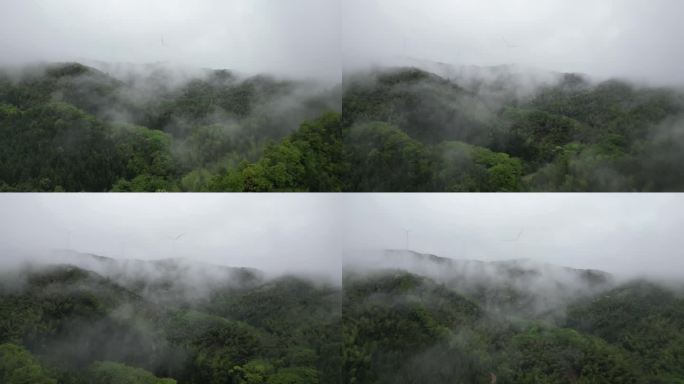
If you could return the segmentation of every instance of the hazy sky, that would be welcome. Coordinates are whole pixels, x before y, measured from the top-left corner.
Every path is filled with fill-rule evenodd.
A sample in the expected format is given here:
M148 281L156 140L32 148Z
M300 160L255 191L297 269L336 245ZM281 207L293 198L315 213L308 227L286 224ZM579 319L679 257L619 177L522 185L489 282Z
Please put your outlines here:
M547 70L580 72L598 76L628 76L638 80L684 84L684 71L680 70L684 57L684 22L684 2L678 0L413 0L343 0L343 35L344 65L352 68L370 64L419 63L423 61L435 61L458 65L492 65L513 64Z
M325 273L331 276L340 275L342 249L405 249L405 229L409 230L409 249L447 257L483 260L501 260L524 258L572 267L601 269L613 273L631 275L641 273L657 276L680 277L684 274L684 194L4 194L0 200L0 258L9 259L55 249L68 249L113 257L148 259L181 257L225 265L255 267L271 272L296 271Z
M684 55L684 23L680 23L684 10L684 1L674 0L375 0L3 0L0 16L0 62L19 63L30 61L98 61L132 63L162 62L197 67L229 68L244 72L268 72L298 76L340 79L342 63L351 68L372 64L419 64L427 62L443 62L456 65L487 65L516 64L548 70L581 72L599 76L628 76L638 80L684 84L684 72L680 70Z
M245 72L267 72L302 77L340 78L340 20L339 0L55 0L2 0L0 16L0 61L18 63L29 61L98 61L132 63L162 62L189 66L236 69Z
M405 249L405 229L409 229L409 249L454 258L488 260L500 260L526 258L570 267L599 269L618 274L634 275L640 273L665 277L684 277L684 195L680 194L360 194L345 197L345 248L350 249Z
M221 265L254 267L270 272L293 271L339 275L341 251L335 219L333 195L292 194L5 194L0 198L0 260L35 254L42 254L47 251L66 249L118 258L154 259L174 257L183 257Z

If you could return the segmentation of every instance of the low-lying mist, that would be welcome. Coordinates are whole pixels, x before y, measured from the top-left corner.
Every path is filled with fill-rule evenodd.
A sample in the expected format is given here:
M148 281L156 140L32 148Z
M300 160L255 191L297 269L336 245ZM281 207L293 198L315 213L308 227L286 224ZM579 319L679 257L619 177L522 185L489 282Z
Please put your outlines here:
M7 147L0 154L18 165L11 169L0 168L0 184L5 190L128 191L174 190L179 191L225 190L225 183L234 183L234 179L225 175L231 171L240 172L251 163L257 163L269 148L298 132L303 124L340 111L341 93L338 82L291 78L267 74L247 75L223 69L203 69L162 64L134 65L99 63L89 66L79 63L43 63L0 70L0 127L7 136ZM23 147L43 153L39 159L25 159ZM246 181L230 188L238 190L249 188L251 183ZM93 176L93 170L106 167L107 171Z
M380 383L440 383L454 381L473 383L534 383L547 378L549 382L570 383L594 379L600 382L626 381L644 383L679 376L682 366L681 362L668 357L671 352L681 350L683 343L680 315L684 309L684 285L654 278L636 279L613 275L603 271L563 267L529 259L490 261L451 259L404 249L384 250L346 251L343 260L343 330L346 342L347 380L373 381Z
M63 268L76 268L99 276L154 302L190 302L209 299L216 292L236 290L247 290L277 279L297 278L322 286L337 286L341 283L335 274L305 270L299 272L295 269L263 271L255 268L215 264L189 258L137 259L114 258L68 250L55 250L43 254L23 252L25 256L18 256L17 252L12 257L8 257L9 251L5 250L5 260L2 264L2 284L8 289L21 289L26 283L27 276L44 273Z
M364 278L402 271L428 278L439 284L475 300L484 308L495 313L512 316L548 316L562 313L567 306L578 300L593 297L627 281L603 271L574 269L526 259L496 261L462 260L445 258L434 255L418 253L410 250L368 250L366 251L347 251L344 256L344 278Z
M616 78L598 78L576 73L549 72L517 66L481 67L419 64L402 67L384 67L346 72L343 81L343 122L348 128L345 144L349 149L351 168L349 175L351 190L384 192L397 191L442 191L446 192L593 191L680 191L684 176L676 166L682 148L678 138L684 109L684 89L679 86L656 86L641 82Z
M188 259L139 260L117 259L71 251L58 251L8 263L4 254L0 275L0 355L14 351L19 367L33 363L33 374L52 378L53 382L108 382L113 375L128 382L190 383L209 382L215 377L236 381L244 378L257 365L263 377L284 377L334 383L339 372L339 347L340 287L326 276L288 274L268 275L256 269L219 266ZM5 375L8 368L0 364L0 375Z

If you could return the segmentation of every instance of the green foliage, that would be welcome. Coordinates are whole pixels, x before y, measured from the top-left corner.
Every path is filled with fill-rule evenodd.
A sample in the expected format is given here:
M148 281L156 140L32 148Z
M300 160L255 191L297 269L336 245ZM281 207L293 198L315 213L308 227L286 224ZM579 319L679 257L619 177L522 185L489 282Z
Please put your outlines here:
M260 160L252 164L243 163L237 170L232 170L222 177L212 180L210 189L217 191L222 190L264 192L271 191L339 191L341 188L343 165L341 137L340 114L330 112L313 121L303 123L298 130L278 144L272 144L266 147Z
M482 315L476 304L444 287L410 274L399 272L365 278L348 277L344 282L343 323L344 345L344 367L345 383L390 383L413 382L412 377L423 364L416 361L433 353L433 346L451 337L453 331L474 323ZM421 380L435 383L444 378L439 371L420 370L423 374ZM447 354L465 354L464 350L447 347ZM470 377L478 373L464 372L464 376Z
M349 131L344 144L349 157L348 190L369 191L377 192L386 191L411 191L430 190L433 165L435 160L426 146L410 138L407 134L392 126L384 123L370 123L352 127Z
M200 168L192 171L182 177L179 183L179 187L181 191L203 191L209 183L213 175L207 169ZM239 180L234 183L226 182L227 185L223 188L219 188L219 190L226 190L230 191L238 189L237 183L239 183Z
M113 126L112 135L119 155L122 159L126 159L125 170L125 177L132 178L137 175L144 174L159 176L170 176L174 167L171 151L172 140L170 136L164 132L152 130L142 127L123 124L117 124Z
M400 68L357 76L350 76L346 81L343 99L343 119L346 126L376 121L382 121L395 126L413 138L427 144L435 144L443 140L461 140L480 145L487 135L483 127L491 117L491 113L485 104L475 98L468 92L456 84L432 74L413 68Z
M296 367L292 368L286 368L280 369L276 374L269 376L267 383L270 384L314 384L319 383L317 372L313 369L309 368Z
M626 350L638 361L647 373L654 376L671 375L675 377L684 377L684 369L681 365L681 358L684 354L684 335L680 332L684 325L684 299L676 296L666 289L647 282L642 281L629 284L608 292L592 301L575 306L569 312L566 325L597 336Z
M203 297L189 299L185 292L178 293L169 286L172 282L109 280L93 272L70 266L55 266L22 272L15 283L8 281L0 285L0 343L14 343L0 346L0 382L30 384L34 381L11 381L7 375L34 377L37 383L85 384L166 383L306 383L337 384L341 383L340 289L294 277L265 281L243 271L234 273L230 285L214 287ZM46 369L33 359L27 350L39 356Z
M31 354L31 353L24 348L13 344L0 344L0 382L7 384L56 384L57 382L53 377L52 379Z
M340 191L341 153L339 115L331 112L335 96L329 91L305 97L299 94L304 85L261 76L240 79L226 71L209 71L176 86L168 86L174 79L161 69L146 77L132 75L125 83L97 70L79 64L69 63L33 68L18 76L0 73L0 175L0 191L193 191L222 190L290 191Z
M122 81L83 65L70 63L34 68L19 75L0 75L0 191L445 191L678 191L684 188L684 169L678 166L684 159L684 94L673 89L640 87L614 80L593 84L577 75L567 74L557 81L521 94L515 75L502 72L494 79L448 79L414 68L388 69L346 76L342 88L301 97L304 85L261 76L240 78L227 71L209 71L171 87L172 77L161 69L146 77L132 77Z
M461 142L444 142L437 149L441 155L441 161L437 171L437 184L441 190L454 191L479 192L499 191L506 192L513 192L522 190L522 162L516 158L511 158L508 154L493 152L485 148L472 146Z
M620 383L639 383L638 374L627 359L624 352L614 347L610 346L602 340L584 336L573 330L565 329L543 329L535 327L528 331L514 336L511 342L507 364L510 370L507 375L502 377L503 382L509 381L516 383Z
M242 366L237 366L232 369L231 374L235 376L238 384L266 384L269 378L274 373L274 367L267 361L258 359L260 360L253 360Z
M279 341L276 345L268 336L264 342L269 346L267 356L272 357L286 367L307 367L316 369L321 383L339 383L341 338L340 333L339 317L330 314L339 314L340 304L339 290L329 288L317 288L308 282L293 278L284 278L275 280L256 289L240 293L232 292L214 297L214 307L218 309L217 315L253 325L271 335L277 335Z
M343 98L343 121L349 132L345 145L351 167L347 190L358 191L674 191L683 189L684 172L677 164L681 163L684 144L682 132L684 105L684 95L678 91L662 88L637 87L624 82L612 80L593 85L576 75L566 74L558 83L541 87L524 97L517 96L515 75L504 73L494 80L463 81L471 89L465 89L454 81L412 68L399 68L352 75L346 80ZM369 125L390 127L405 136L402 144L388 145L392 141L358 135L359 128ZM418 177L398 177L414 172L421 170ZM478 157L468 146L480 147ZM396 149L398 145L407 148L405 154Z
M114 144L107 134L106 127L93 117L69 104L58 102L49 102L19 112L15 109L4 109L0 118L0 134L3 138L0 154L0 184L9 185L11 189L22 190L52 191L59 186L68 191L103 191L109 189L116 177L118 161Z
M91 383L96 384L176 384L176 380L165 378L157 378L151 373L142 369L127 366L124 364L113 362L96 362L88 369L88 377Z
M476 383L648 383L675 383L684 379L682 358L684 343L681 332L684 309L681 298L669 290L644 282L630 283L592 297L562 304L570 305L568 316L559 322L541 321L534 316L514 311L515 317L507 316L501 309L512 303L494 303L476 295L461 296L454 286L443 285L425 277L392 270L363 275L347 272L344 278L343 324L344 344L344 382L349 383L438 383L453 382Z
M516 309L522 293L504 292L494 300L460 282L441 281L397 270L344 274L342 289L291 276L265 281L246 277L240 286L213 287L205 298L190 299L173 294L168 285L145 282L116 282L86 270L66 265L24 272L16 278L22 284L12 288L9 279L0 287L0 344L0 381L10 383L189 383L267 384L278 383L442 383L446 382L491 383L494 376L497 383L676 383L684 380L684 340L681 330L684 325L684 299L675 291L644 281L633 282L568 302L566 315L553 320ZM600 277L585 274L587 284Z
M533 111L508 111L507 117L511 120L511 124L499 140L504 142L500 144L502 149L514 156L521 158L530 163L531 167L552 161L560 147L579 138L585 128L578 122L566 117L535 110Z

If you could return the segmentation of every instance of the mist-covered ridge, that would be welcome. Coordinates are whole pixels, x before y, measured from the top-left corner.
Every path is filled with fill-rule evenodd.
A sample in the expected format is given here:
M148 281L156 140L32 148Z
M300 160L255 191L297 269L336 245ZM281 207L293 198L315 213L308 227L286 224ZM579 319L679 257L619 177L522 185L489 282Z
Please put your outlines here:
M240 382L255 377L274 382L338 383L340 374L340 287L319 280L295 276L266 277L255 269L226 267L197 263L187 259L141 260L121 260L86 254L63 252L47 262L33 261L2 272L0 296L0 378L7 383L23 380L33 383L205 383Z
M684 185L680 163L684 94L679 87L657 86L618 79L598 79L575 73L558 73L522 69L515 66L437 68L435 73L415 67L379 67L372 70L345 73L340 86L261 75L243 76L228 70L182 69L164 66L136 67L101 66L101 70L74 63L13 68L0 74L0 129L5 139L0 149L0 189L7 191L394 191L680 191Z
M622 280L600 271L568 268L526 260L487 262L451 259L405 250L347 252L344 261L343 329L345 344L345 382L408 383L419 381L427 383L461 382L476 383L575 383L579 382L674 383L684 377L684 367L678 357L684 350L684 338L681 332L684 303L684 290L653 279Z
M415 67L377 67L372 70L347 72L343 80L343 121L347 129L346 144L350 151L350 190L370 191L680 191L684 178L676 166L681 147L682 114L684 110L684 94L681 87L654 86L620 79L599 80L582 74L545 72L509 66L483 68L473 67L453 67L445 65L435 69L439 74Z
M316 142L334 143L339 133L335 126L340 107L339 86L308 80L294 80L265 75L244 76L227 70L191 69L160 65L123 67L103 64L99 70L79 63L60 63L7 68L0 71L0 129L5 137L0 153L0 188L7 191L113 191L304 190L335 190L334 172L318 185L311 180L316 167L324 166L332 155ZM292 164L284 170L272 168L286 159Z

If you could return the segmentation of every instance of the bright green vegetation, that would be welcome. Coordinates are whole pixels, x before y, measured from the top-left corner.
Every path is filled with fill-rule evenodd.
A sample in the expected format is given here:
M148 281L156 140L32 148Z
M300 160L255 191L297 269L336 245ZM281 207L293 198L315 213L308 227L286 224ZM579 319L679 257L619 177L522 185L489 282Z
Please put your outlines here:
M485 310L481 301L428 278L402 271L387 271L363 276L347 272L344 282L343 317L344 349L344 382L370 384L399 383L516 383L634 383L684 383L684 298L656 285L646 282L637 282L618 286L593 296L557 304L567 309L567 315L551 321L514 312L504 314Z
M78 64L63 64L30 69L20 74L0 74L0 188L4 191L277 191L283 190L322 191L340 191L341 133L338 90L314 90L311 85L279 80L263 76L239 78L227 71L204 71L176 85L172 85L177 76L159 69L147 75L129 75L120 80L103 72Z
M345 79L343 98L343 122L345 129L345 146L352 164L346 190L376 191L684 191L684 170L679 166L684 158L684 93L672 89L640 87L616 80L593 84L576 75L565 75L555 82L534 88L528 95L519 96L514 76L504 73L493 79L470 84L465 80L449 80L419 69L383 69L372 73L352 74Z
M71 266L53 266L48 268L34 269L12 277L5 276L0 283L0 381L4 384L251 384L341 383L340 288L295 277L265 280L249 270L238 271L239 283L212 286L206 296L190 298L172 289L173 281L116 281L87 270ZM206 282L196 281L194 287Z

